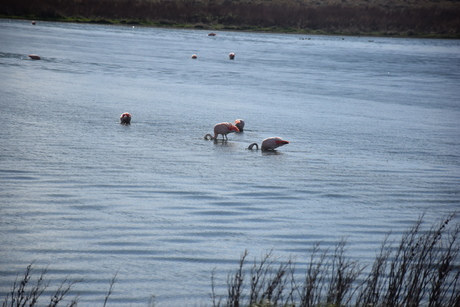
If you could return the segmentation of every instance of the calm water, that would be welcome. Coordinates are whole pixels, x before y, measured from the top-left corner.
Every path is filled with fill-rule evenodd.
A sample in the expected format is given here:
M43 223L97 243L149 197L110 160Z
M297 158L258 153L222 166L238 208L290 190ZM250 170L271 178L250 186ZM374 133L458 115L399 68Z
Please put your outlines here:
M109 306L147 306L153 295L157 306L210 305L211 273L215 268L219 294L225 294L226 274L235 269L242 253L247 249L251 260L273 249L273 254L283 260L295 257L301 270L314 243L321 241L324 247L335 245L342 237L348 237L348 255L365 263L372 261L383 239L390 231L398 236L424 213L427 226L460 207L460 41L282 35L219 32L215 38L202 31L102 26L54 23L0 20L0 104L2 112L0 167L0 293L2 300L17 276L33 261L37 270L49 267L48 278L58 281L83 278L83 282L74 286L71 296L80 295L79 306L101 306L113 275L119 272ZM202 140L216 123L243 118L246 122L245 133L231 134L227 143ZM247 150L247 145L277 135L292 142L271 154ZM127 111L134 115L131 126L118 125L118 116ZM28 60L27 54L40 54L42 61ZM227 60L229 51L237 54L234 61Z

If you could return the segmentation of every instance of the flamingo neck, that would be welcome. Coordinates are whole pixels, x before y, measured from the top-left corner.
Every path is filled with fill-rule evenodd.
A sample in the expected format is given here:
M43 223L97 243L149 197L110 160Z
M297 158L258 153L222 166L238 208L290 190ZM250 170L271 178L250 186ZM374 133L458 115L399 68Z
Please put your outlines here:
M214 140L215 139L215 135L214 137L210 134L206 134L204 137L204 139L209 140Z

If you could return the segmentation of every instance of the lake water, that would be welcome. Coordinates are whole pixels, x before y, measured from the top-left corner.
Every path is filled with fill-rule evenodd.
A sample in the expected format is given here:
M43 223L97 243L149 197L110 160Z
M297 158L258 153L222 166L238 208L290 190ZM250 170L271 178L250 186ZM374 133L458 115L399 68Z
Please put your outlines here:
M73 287L70 297L79 294L79 306L102 306L113 275L118 276L107 306L147 306L154 295L156 306L210 306L211 274L215 269L218 294L225 294L227 274L236 269L241 254L248 249L250 261L270 251L282 261L294 256L301 270L314 244L321 241L324 247L333 246L346 236L348 243L348 256L370 264L390 230L397 238L423 214L428 227L460 207L460 41L218 32L213 38L205 31L74 24L0 20L0 103L2 114L0 165L0 294L2 301L18 275L33 261L37 271L48 267L47 277L55 281L84 279ZM245 132L228 136L228 142L203 140L216 123L245 119ZM248 145L272 136L279 136L291 142L274 153L247 150ZM120 126L118 118L125 111L133 115L131 126ZM39 54L43 60L29 60L28 54ZM227 59L230 51L236 54L235 61Z

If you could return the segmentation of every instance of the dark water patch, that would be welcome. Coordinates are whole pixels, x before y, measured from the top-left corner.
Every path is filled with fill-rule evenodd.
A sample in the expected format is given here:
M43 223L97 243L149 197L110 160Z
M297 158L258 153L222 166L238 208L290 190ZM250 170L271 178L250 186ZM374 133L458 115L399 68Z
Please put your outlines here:
M87 249L83 250L75 249L61 249L57 248L53 249L45 249L41 248L35 250L37 254L48 255L70 255L74 256L79 255L80 257L84 256L88 256L95 255L93 256L106 255L130 255L149 256L157 254L163 254L155 250L143 249L131 249L127 248L125 249Z
M273 220L269 217L264 216L260 217L252 217L244 218L244 222L245 221L249 223L255 223L254 226L255 228L256 226L261 224L264 225L270 224L272 221ZM259 210L262 211L266 211L264 210Z
M101 246L116 247L121 247L119 246L127 247L132 246L137 247L143 244L140 242L122 241L113 242L109 242L103 241L105 242L97 242L97 245Z
M322 196L326 198L343 199L351 199L356 198L356 196L347 194L332 193L328 193L323 195Z
M258 192L236 192L233 194L237 197L247 197L259 199L287 199L285 200L294 199L298 199L298 197L291 196L287 193L288 194L283 194L279 192L260 191Z
M218 264L236 264L235 260L231 260L222 258L214 258L192 257L179 257L175 256L169 257L159 257L154 256L152 259L161 261L166 262L171 262L178 263L176 262L194 263L213 264L217 265Z
M0 179L3 180L19 180L17 181L26 180L24 181L31 180L39 180L40 178L41 177L37 176L37 172L29 171L16 170L4 169L0 169Z
M246 207L250 205L251 204L247 202L229 201L219 201L217 202L212 202L209 204L213 205L225 207L229 207L233 208L233 207L237 208L242 207Z
M198 211L191 213L195 215L212 216L234 216L241 215L244 213L232 211L226 211L222 210L218 211L214 210L207 210L205 211Z
M88 212L89 211L103 211L107 209L109 207L106 205L86 204L83 203L83 202L76 204L75 205L75 201L69 203L73 204L72 205L71 208L73 208L77 210L78 211Z
M321 189L320 190L321 186L319 185L307 185L309 186L305 186L305 188L301 189L296 189L292 191L297 194L312 195L318 195L322 194ZM316 189L311 189L314 187Z
M208 231L196 232L190 232L187 236L197 237L208 238L231 238L244 236L244 234L240 231L235 231L215 230L206 230Z
M1 179L10 180L15 180L19 181L28 180L39 180L39 177L29 176L19 176L15 175L17 176L1 176Z
M303 240L307 238L310 240L318 240L318 242L322 240L324 237L323 235L313 234L306 233L304 234L291 234L287 235L281 234L273 235L274 238L282 239L282 240L286 239L295 240Z
M195 244L200 242L202 240L198 240L197 238L192 239L180 238L167 238L169 239L164 239L160 241L172 243L187 244Z

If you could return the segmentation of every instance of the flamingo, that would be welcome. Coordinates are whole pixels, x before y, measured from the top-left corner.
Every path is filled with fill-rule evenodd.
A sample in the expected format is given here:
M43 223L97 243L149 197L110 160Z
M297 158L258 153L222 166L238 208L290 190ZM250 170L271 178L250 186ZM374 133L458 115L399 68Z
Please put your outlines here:
M131 117L132 117L130 113L126 112L122 114L121 113L120 119L120 123L124 125L130 125Z
M214 128L214 137L210 134L205 134L204 139L216 140L218 135L221 134L223 139L227 140L228 139L227 134L240 131L237 126L227 122L223 122L225 123L220 123L215 125Z
M239 129L239 132L243 132L243 131L245 124L244 120L242 119L238 119L234 121L235 126Z
M289 141L283 140L282 138L278 137L269 137L271 138L264 139L261 146L261 150L263 151L267 151L274 150L279 147L284 145L289 144ZM255 145L257 151L259 147L257 143L253 143L247 148L252 150Z
M30 58L34 60L39 60L42 58L38 55L34 54L30 54L29 57Z
M191 57L191 59L197 59L197 55L195 54L194 53Z
M230 60L234 60L235 55L236 54L232 52L230 53L229 54L229 58Z

